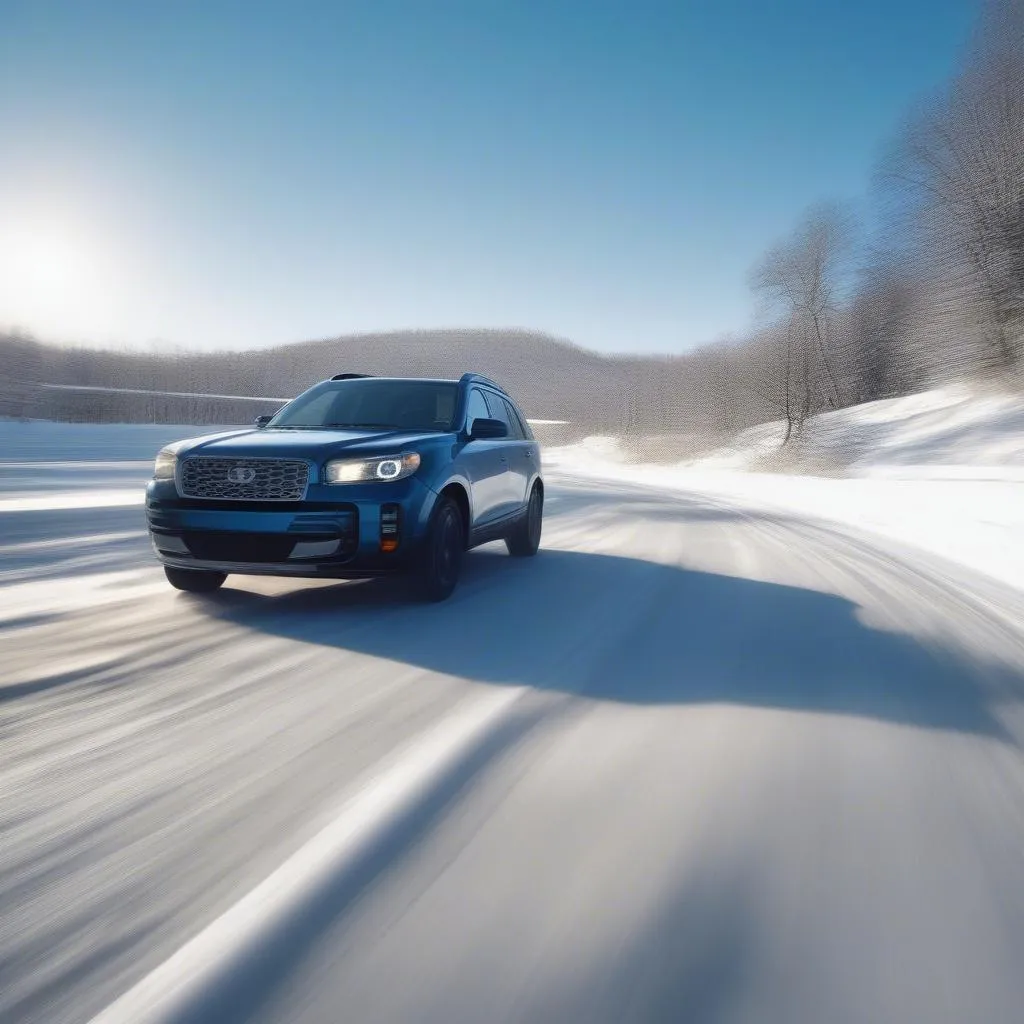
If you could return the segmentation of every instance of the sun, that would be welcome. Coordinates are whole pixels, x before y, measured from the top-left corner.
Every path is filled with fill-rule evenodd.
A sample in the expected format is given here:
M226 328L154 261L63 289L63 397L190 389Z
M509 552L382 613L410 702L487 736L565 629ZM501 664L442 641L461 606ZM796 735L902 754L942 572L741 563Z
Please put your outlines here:
M75 238L75 232L62 223L41 221L19 226L8 238L10 256L15 256L14 279L31 293L55 293L76 288L89 274L89 259L87 249L80 238Z
M31 329L77 331L90 325L93 316L107 301L103 268L105 261L101 236L83 220L55 207L42 208L5 211L2 227L3 244L0 248L0 321L23 324Z

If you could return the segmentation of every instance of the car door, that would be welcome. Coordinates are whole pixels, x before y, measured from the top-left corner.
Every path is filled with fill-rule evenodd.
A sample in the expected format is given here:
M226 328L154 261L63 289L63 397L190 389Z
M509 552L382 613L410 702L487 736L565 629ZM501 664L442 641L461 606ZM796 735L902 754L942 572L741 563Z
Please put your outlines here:
M483 525L501 516L508 501L508 459L503 439L469 440L459 457L470 483L474 521L473 526ZM481 390L475 387L470 390L467 407L466 426L467 432L471 430L474 420L480 418L486 419L493 418Z
M497 393L487 390L484 394L491 417L504 423L508 431L508 437L503 443L503 455L506 460L507 472L502 488L501 508L499 515L510 515L519 511L526 502L526 490L528 477L525 450L525 437L517 417L507 401Z

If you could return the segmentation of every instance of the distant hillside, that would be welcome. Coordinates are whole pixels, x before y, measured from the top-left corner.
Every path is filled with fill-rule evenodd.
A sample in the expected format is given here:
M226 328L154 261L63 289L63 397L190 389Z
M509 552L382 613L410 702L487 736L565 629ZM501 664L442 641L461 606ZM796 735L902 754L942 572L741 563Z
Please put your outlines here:
M632 359L602 356L541 333L522 330L467 329L410 331L356 335L241 352L155 354L52 346L23 338L0 335L0 415L97 422L242 422L265 410L253 403L144 396L86 394L38 389L32 382L219 394L292 396L318 381L342 371L397 375L457 377L469 369L495 378L511 391L532 418L569 419L584 428L616 431L641 424L650 427L675 425L672 379L681 382L686 376L686 359Z

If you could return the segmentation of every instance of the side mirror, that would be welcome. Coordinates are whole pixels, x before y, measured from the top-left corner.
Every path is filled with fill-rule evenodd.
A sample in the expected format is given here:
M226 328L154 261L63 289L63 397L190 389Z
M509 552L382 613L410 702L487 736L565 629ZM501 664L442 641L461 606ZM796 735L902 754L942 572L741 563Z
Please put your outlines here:
M257 428L262 429L268 424L273 417L272 415L259 415L254 421Z
M500 420L484 418L476 418L471 425L470 440L500 439L508 437L509 433L507 424Z

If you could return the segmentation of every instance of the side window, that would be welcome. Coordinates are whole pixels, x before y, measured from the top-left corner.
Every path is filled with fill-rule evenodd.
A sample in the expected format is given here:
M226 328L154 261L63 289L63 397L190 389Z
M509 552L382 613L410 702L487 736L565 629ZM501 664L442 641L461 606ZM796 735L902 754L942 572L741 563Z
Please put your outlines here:
M520 415L517 409L510 401L506 400L505 404L508 410L510 421L516 429L519 439L532 439L532 435L527 425Z
M470 430L475 419L484 419L491 418L490 412L484 400L482 393L478 389L474 388L470 392L467 408L466 425L466 429Z
M511 439L521 439L521 432L512 418L505 402L501 397L491 392L485 392L485 396L491 417L506 424Z

